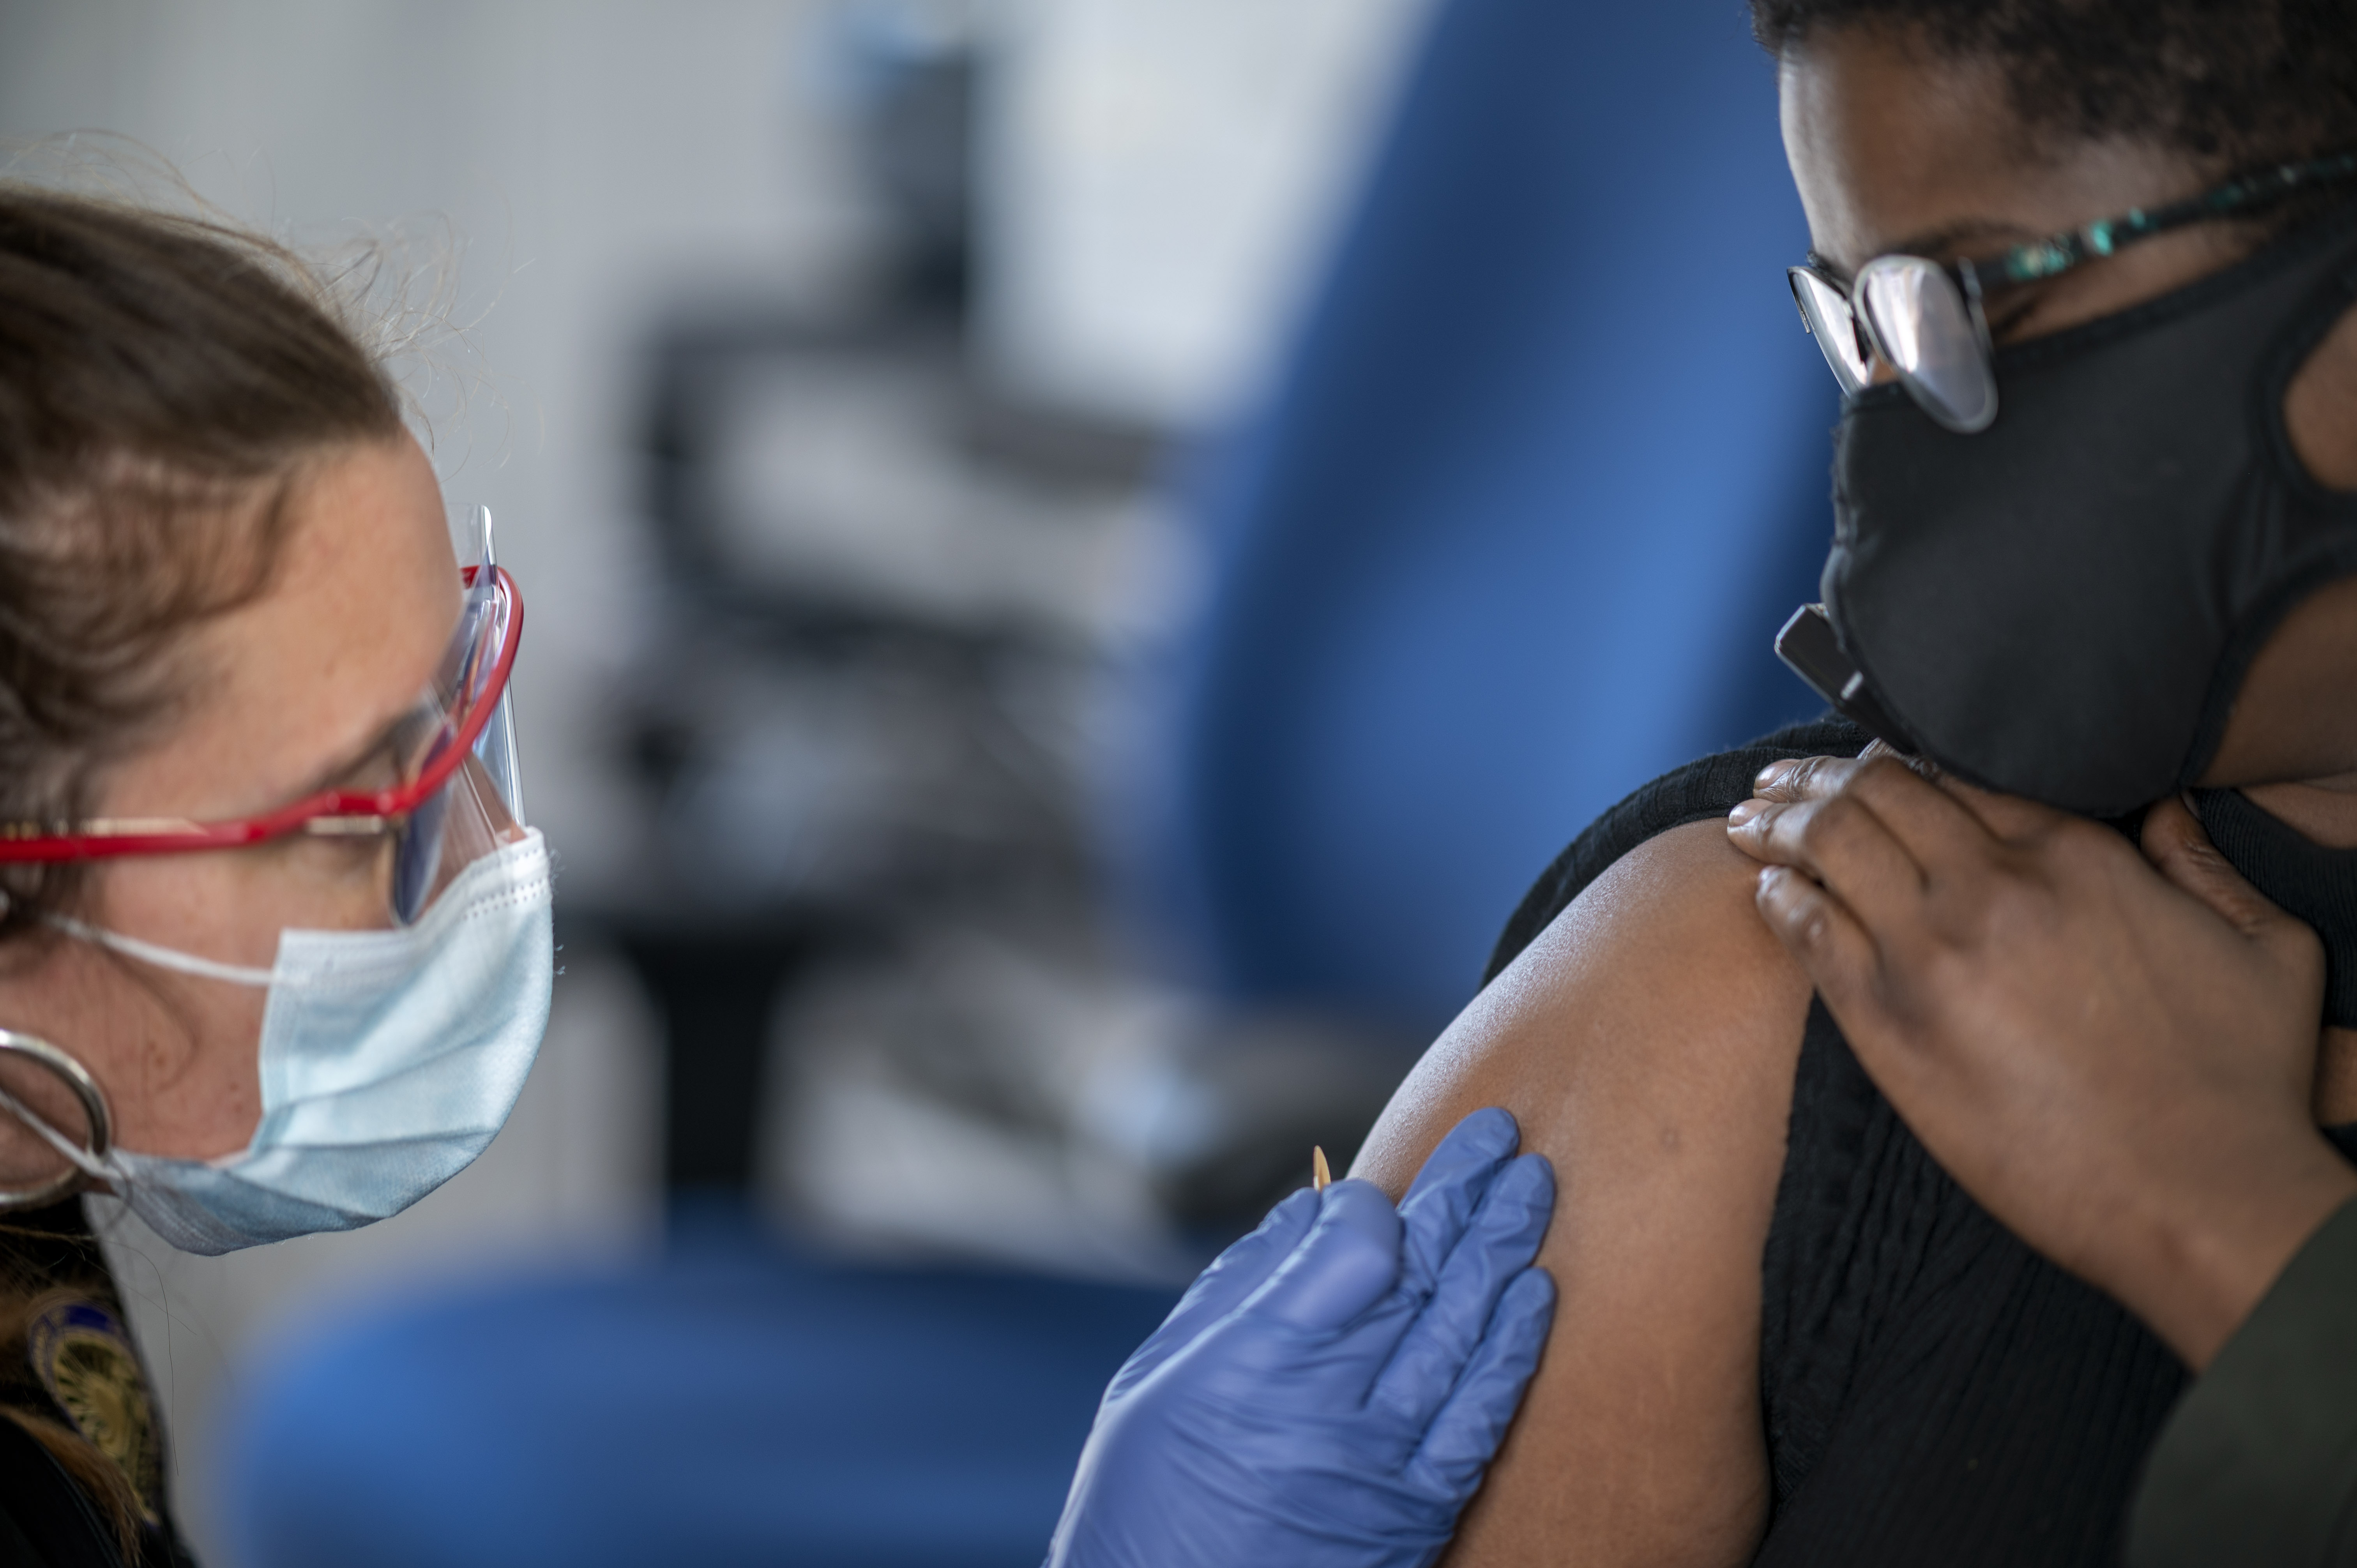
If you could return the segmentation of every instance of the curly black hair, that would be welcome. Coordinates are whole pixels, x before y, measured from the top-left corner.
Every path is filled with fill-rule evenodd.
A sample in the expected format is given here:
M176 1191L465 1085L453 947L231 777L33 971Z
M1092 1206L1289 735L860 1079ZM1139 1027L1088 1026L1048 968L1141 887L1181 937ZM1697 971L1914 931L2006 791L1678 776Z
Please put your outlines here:
M2209 163L2236 168L2357 146L2357 0L1749 0L1755 37L1779 55L1817 30L1865 24L1910 29L1943 55L1991 59L2005 74L2017 113L2040 132L2093 139L2115 137L2156 141Z

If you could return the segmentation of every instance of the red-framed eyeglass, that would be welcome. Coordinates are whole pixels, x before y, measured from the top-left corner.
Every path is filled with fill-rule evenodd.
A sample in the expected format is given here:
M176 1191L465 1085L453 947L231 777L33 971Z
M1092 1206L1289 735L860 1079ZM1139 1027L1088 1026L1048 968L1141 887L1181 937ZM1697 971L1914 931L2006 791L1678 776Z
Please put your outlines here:
M395 832L414 816L441 816L436 802L474 757L512 820L521 822L507 688L521 641L523 604L511 575L496 566L462 568L468 596L458 627L430 686L396 740L404 782L375 791L326 789L260 816L223 821L180 819L91 819L65 824L0 824L0 864L48 863L231 849L254 845L298 832L328 836L360 836ZM395 879L413 887L400 901L422 903L434 870L429 863Z

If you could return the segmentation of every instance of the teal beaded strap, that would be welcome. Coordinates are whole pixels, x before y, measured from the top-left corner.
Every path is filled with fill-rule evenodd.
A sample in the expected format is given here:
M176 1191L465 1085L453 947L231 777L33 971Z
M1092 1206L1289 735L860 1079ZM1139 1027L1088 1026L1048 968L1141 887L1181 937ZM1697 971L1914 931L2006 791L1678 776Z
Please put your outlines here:
M2152 209L2138 209L2040 241L2019 244L1997 255L1958 263L1958 270L1984 292L2052 277L2090 259L2108 256L2128 244L2190 223L2231 216L2266 206L2298 191L2357 177L2357 150L2246 174L2204 193Z

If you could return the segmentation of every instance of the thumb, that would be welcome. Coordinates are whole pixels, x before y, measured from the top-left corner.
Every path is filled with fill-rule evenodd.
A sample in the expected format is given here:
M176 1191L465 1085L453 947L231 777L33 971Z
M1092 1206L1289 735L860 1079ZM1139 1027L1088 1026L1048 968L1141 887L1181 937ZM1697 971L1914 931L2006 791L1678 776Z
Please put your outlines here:
M2141 831L2141 848L2147 859L2175 886L2193 897L2251 940L2269 936L2295 922L2237 872L2212 843L2183 797L2169 797L2149 810Z

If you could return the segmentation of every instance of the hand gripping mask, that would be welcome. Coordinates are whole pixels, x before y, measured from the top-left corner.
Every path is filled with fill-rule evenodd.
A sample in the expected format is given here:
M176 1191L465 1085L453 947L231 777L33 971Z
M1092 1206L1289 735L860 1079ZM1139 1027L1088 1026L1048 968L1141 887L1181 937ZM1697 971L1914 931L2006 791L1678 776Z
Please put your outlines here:
M2357 204L2282 238L2238 265L2141 306L1996 354L2003 412L1978 435L1944 430L1893 384L1870 387L1848 398L1836 440L1836 535L1821 586L1837 651L1818 626L1819 657L1792 660L1843 713L1972 782L2095 816L2121 816L2196 781L2212 762L2250 660L2285 616L2312 591L2357 569L2357 497L2324 490L2299 464L2282 424L2283 396L2309 354L2357 298ZM1790 659L1809 609L1779 642Z

